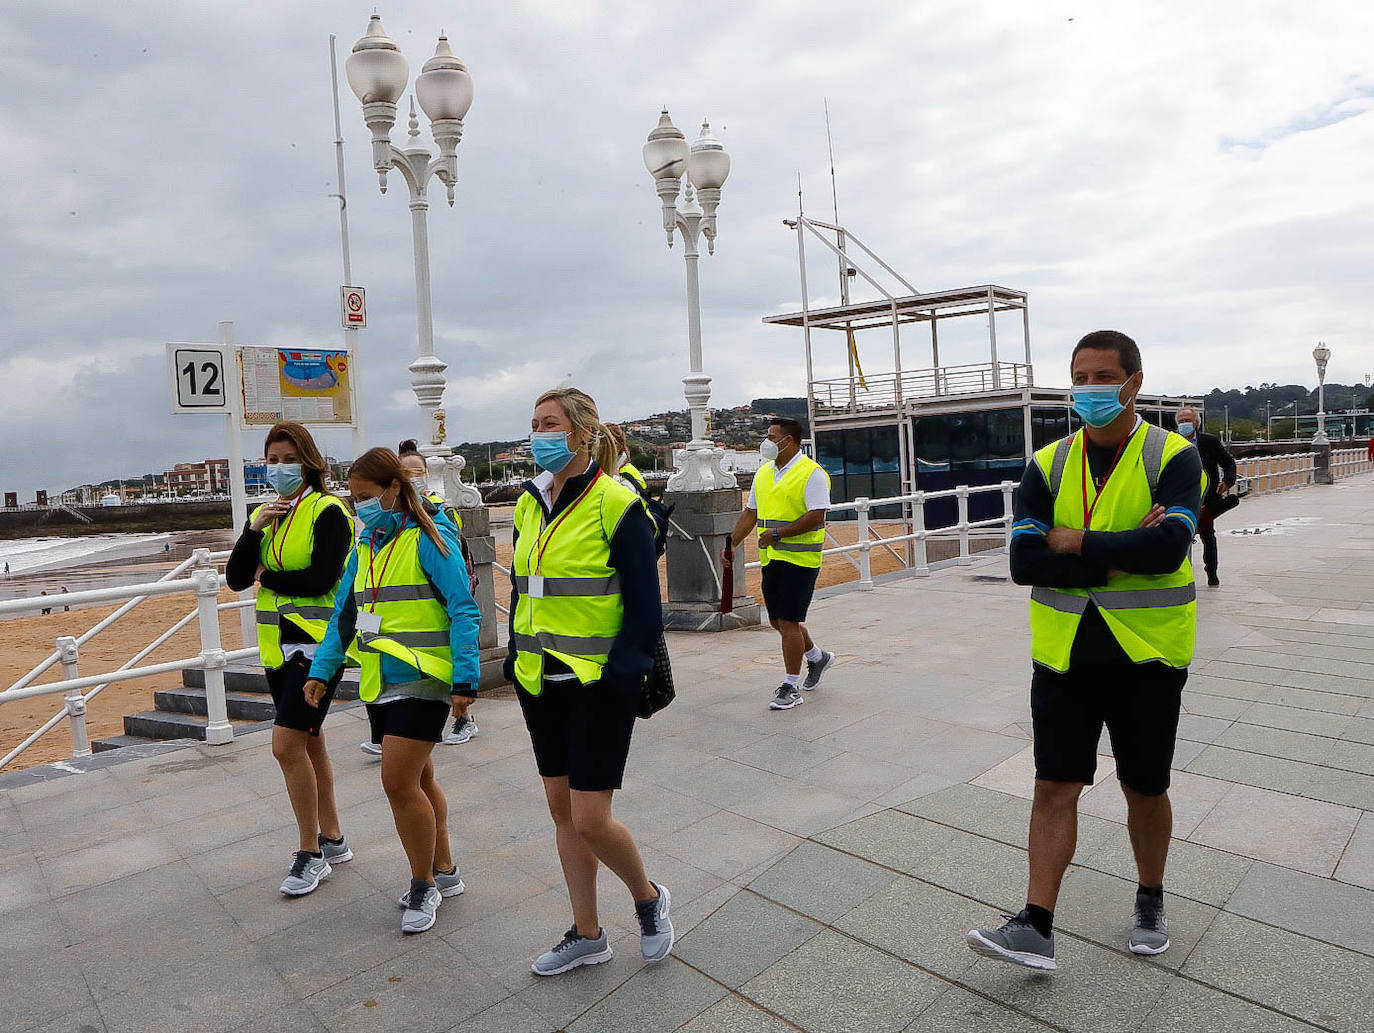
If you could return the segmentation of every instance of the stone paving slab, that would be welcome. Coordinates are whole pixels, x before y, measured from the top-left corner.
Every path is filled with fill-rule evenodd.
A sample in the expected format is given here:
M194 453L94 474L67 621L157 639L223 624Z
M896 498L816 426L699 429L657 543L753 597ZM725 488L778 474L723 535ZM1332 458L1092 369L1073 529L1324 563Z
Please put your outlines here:
M358 710L332 714L327 728L344 826L357 855L310 897L284 901L276 891L295 843L291 811L264 732L218 747L190 744L0 777L0 992L5 1033L205 1030L520 1033L615 1031L948 1030L1369 1031L1374 1010L1374 946L1367 927L1374 887L1374 637L1366 587L1374 577L1373 478L1247 501L1247 520L1313 517L1274 536L1224 536L1222 589L1199 592L1200 636L1175 758L1175 835L1167 880L1173 949L1152 960L1124 950L1135 870L1108 740L1081 810L1079 847L1057 913L1060 972L1041 976L971 955L962 934L1023 902L1031 783L1024 590L1006 582L1003 556L817 598L810 627L843 661L800 710L781 714L766 709L778 668L776 635L764 628L672 640L680 699L639 728L617 813L639 838L651 874L672 888L679 943L668 963L645 967L627 894L610 872L597 879L603 920L616 955L610 963L541 981L527 967L571 922L550 825L520 714L513 701L479 701L480 737L434 755L468 892L445 901L433 932L402 936L394 901L407 875L374 760L356 751L366 727Z

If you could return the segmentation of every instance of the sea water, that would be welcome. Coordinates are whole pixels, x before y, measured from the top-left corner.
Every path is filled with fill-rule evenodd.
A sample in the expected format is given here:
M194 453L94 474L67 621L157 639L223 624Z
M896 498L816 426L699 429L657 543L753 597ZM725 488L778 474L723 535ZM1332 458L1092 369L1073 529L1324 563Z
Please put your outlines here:
M101 555L132 546L146 547L148 544L174 540L171 533L136 534L130 533L116 533L82 536L65 537L55 536L0 540L0 572L8 562L11 576L62 567L114 557Z

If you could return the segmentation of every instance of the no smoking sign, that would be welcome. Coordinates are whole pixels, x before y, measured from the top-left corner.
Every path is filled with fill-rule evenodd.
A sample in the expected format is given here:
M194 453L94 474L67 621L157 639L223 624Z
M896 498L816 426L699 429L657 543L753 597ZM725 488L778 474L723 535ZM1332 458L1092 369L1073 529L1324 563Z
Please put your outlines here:
M340 291L342 324L345 329L359 329L366 328L365 290L361 287L349 286L341 286Z

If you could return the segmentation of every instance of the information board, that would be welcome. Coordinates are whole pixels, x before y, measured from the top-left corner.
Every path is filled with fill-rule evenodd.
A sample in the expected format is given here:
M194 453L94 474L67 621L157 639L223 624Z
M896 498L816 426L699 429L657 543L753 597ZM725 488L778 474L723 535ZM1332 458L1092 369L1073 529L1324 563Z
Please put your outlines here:
M248 426L269 425L282 420L337 426L351 426L353 422L349 353L344 350L311 350L245 346L241 350L244 398L243 423Z

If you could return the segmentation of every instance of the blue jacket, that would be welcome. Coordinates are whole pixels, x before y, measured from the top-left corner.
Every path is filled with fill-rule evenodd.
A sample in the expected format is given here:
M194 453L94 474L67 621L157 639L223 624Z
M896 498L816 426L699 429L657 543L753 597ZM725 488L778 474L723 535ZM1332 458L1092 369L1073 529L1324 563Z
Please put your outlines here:
M418 552L421 568L444 604L450 621L450 645L453 667L453 693L474 696L481 678L478 639L481 618L480 611L471 594L456 528L447 518L433 520L448 551L446 558L423 531L419 536ZM343 666L346 646L355 637L357 609L353 588L357 570L357 553L355 549L345 567L332 618L311 665L310 677L328 682ZM383 684L395 684L413 681L419 676L415 668L387 654L380 656ZM390 533L377 539L376 548L381 549L390 538ZM370 531L358 536L364 542L370 537Z

